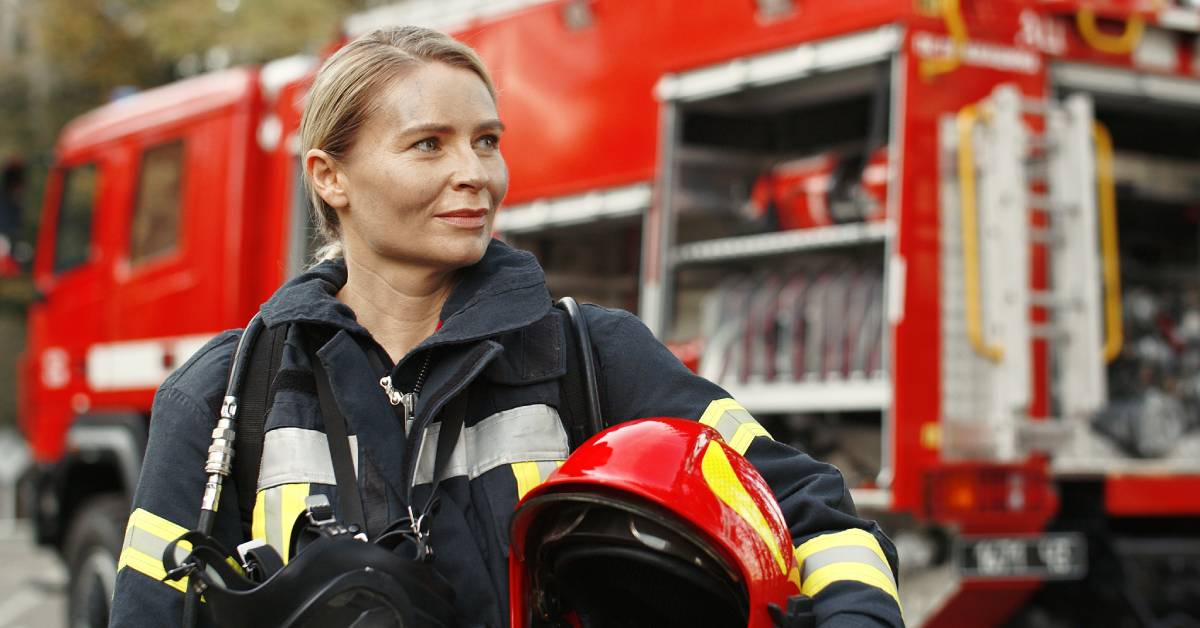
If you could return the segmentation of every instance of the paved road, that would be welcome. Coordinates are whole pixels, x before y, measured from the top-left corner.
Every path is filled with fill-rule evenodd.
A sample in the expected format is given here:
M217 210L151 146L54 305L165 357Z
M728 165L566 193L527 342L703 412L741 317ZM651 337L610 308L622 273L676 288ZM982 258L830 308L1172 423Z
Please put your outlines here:
M0 519L0 628L57 628L66 626L64 593L65 571L54 553L37 548L32 541L32 532L26 523Z

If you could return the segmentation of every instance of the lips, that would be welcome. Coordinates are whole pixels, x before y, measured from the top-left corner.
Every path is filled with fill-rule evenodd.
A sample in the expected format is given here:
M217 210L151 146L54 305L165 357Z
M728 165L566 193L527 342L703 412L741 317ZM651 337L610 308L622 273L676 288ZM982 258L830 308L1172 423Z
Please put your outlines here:
M478 229L486 225L487 208L464 208L441 213L434 216L443 222L455 227L465 229Z
M477 209L460 209L437 214L437 217L452 217L456 218L465 217L470 217L474 218L486 216L487 212L486 208L481 208Z

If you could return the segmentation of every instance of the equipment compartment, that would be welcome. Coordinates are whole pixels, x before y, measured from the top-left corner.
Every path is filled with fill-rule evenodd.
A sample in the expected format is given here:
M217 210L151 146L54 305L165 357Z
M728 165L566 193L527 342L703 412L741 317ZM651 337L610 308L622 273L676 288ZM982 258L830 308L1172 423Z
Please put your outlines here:
M889 200L890 64L873 61L769 85L759 85L715 96L664 102L660 224L648 220L646 234L659 227L664 261L664 280L657 290L644 292L644 301L661 300L658 335L671 341L682 358L703 376L723 386L778 439L839 464L854 489L874 489L887 472L883 431L891 398L885 296L885 255L890 233L886 210Z

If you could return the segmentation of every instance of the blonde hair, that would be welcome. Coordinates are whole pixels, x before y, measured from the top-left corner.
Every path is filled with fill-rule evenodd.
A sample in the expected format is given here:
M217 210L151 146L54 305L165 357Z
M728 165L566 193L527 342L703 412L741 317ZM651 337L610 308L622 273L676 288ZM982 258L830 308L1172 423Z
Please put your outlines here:
M328 58L317 73L307 96L300 124L301 155L314 148L322 150L335 160L343 159L351 151L358 132L374 110L379 92L407 69L424 62L438 62L472 71L483 81L495 101L495 89L489 74L478 54L468 46L439 31L415 26L405 26L375 31L362 36L343 47ZM311 178L306 171L303 181L310 200L317 235L323 242L315 254L315 263L340 257L344 254L337 212L317 194Z

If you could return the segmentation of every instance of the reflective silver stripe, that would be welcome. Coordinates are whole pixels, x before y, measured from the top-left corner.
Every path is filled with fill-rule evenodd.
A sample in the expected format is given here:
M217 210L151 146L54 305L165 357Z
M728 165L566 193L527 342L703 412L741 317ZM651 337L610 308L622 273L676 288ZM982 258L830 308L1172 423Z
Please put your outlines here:
M136 527L130 527L125 541L125 545L132 548L154 557L162 557L165 549L170 541L162 539L147 531ZM182 559L186 556L186 550L177 546L175 554L178 561Z
M464 430L453 452L446 477L464 476L474 479L494 468L511 463L534 461L555 461L565 459L569 453L568 438L557 411L549 405L532 405L515 408L495 414ZM418 458L415 483L423 484L432 482L435 451L441 424L436 424L427 428Z
M806 579L819 569L837 563L858 563L871 566L878 570L887 577L895 588L896 583L893 575L889 567L879 559L878 555L870 548L859 546L843 546L841 547L833 547L814 553L806 558L802 566L801 579Z
M258 487L259 491L285 484L302 483L309 484L313 483L335 485L336 481L326 435L323 431L291 427L283 427L270 430L264 436ZM358 467L357 435L352 435L348 438L356 474Z
M561 465L561 461L555 460L550 461L540 461L536 463L541 481L545 481L553 471L555 471Z
M728 445L741 454L745 453L753 439L760 436L770 438L769 434L754 418L746 409L733 399L727 398L712 401L701 417L700 422L717 430Z

